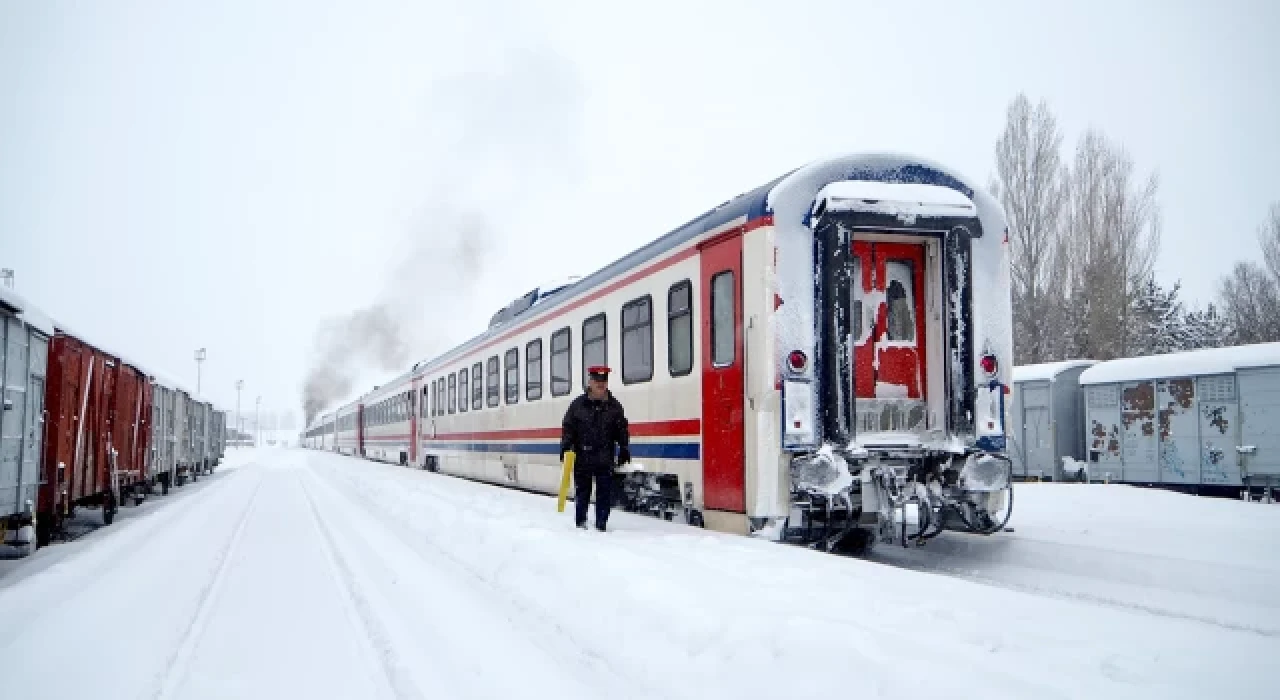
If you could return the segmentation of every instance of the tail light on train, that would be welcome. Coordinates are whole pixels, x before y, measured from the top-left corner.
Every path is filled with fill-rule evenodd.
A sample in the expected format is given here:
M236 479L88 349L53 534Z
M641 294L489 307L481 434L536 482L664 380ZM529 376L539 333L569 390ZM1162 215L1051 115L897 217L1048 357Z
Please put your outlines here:
M807 357L804 352L797 350L793 350L788 356L788 367L794 372L803 372L807 366Z
M989 377L993 377L996 375L998 368L998 362L996 356L993 354L988 353L981 358L980 363L982 371Z

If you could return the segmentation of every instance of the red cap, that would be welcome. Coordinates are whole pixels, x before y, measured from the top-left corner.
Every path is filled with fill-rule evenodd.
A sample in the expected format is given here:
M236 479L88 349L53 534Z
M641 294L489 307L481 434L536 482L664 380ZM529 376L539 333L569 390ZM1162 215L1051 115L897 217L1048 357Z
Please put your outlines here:
M608 378L607 377L611 370L606 366L592 366L587 368L588 374L594 377L597 376Z

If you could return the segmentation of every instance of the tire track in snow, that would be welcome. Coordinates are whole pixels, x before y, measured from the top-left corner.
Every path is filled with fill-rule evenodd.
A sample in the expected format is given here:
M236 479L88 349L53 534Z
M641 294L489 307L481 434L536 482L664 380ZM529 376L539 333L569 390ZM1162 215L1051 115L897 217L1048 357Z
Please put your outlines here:
M391 694L399 700L424 700L424 696L408 676L386 630L369 603L360 593L351 568L342 554L329 528L324 522L304 477L300 471L297 481L307 501L312 518L312 523L322 543L326 558L342 591L342 595L349 617L363 632L367 648L376 661L370 661L380 668Z
M193 653L205 629L228 569L230 561L238 547L250 516L254 509L265 477L259 474L253 491L238 519L234 529L219 555L214 572L201 592L196 612L191 618L180 642L166 663L162 675L158 678L151 696L155 700L165 700L172 697L179 685L186 677Z

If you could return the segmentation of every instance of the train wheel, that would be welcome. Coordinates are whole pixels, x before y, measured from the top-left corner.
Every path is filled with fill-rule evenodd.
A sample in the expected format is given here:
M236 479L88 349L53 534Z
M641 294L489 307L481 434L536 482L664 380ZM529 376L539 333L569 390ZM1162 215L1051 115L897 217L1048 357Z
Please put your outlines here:
M117 505L114 496L109 494L104 498L103 509L103 519L104 525L112 525L117 509Z

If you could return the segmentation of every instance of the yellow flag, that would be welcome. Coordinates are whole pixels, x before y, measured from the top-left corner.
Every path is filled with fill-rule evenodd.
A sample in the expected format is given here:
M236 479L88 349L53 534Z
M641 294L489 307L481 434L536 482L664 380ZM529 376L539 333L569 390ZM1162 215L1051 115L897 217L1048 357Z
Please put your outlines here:
M571 475L576 454L572 451L567 451L564 456L562 476L559 493L557 508L559 512L563 512L569 488Z

